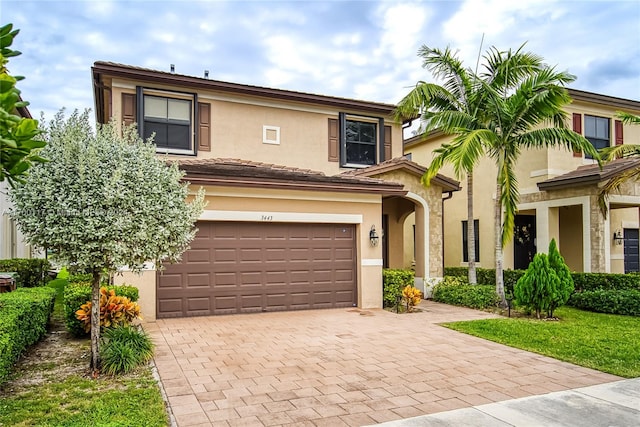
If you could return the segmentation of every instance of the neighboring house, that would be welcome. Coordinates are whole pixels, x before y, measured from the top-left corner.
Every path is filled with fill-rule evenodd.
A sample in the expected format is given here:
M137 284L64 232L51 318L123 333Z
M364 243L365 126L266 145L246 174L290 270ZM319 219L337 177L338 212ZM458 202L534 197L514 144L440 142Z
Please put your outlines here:
M0 211L1 215L0 222L0 259L21 258L30 258L35 255L32 246L25 243L23 235L18 228L15 220L11 218L9 214L13 206L8 197L9 185L7 180L0 182ZM32 118L31 114L26 107L17 108L17 114L25 118Z
M339 307L382 307L382 266L401 268L415 263L417 285L423 288L426 279L443 276L442 243L442 218L443 196L459 189L458 182L439 175L430 188L422 187L419 180L425 169L403 157L402 124L392 120L393 105L224 82L98 61L92 68L97 122L103 123L113 118L119 122L135 123L144 138L154 133L158 154L179 162L194 190L201 186L205 189L208 205L197 224L198 233L180 264L168 265L163 272L148 271L141 278L128 274L116 280L134 281L140 288L142 305L147 318ZM409 213L415 217L415 258L403 259L405 243L403 225Z
M504 248L505 268L525 269L537 251L546 252L550 239L555 238L562 254L571 270L581 272L630 272L639 270L638 231L639 227L640 185L633 183L625 184L619 193L610 196L610 215L605 219L598 208L597 197L601 185L621 171L638 166L638 160L629 159L613 161L601 170L595 162L581 154L559 149L522 151L516 171L521 196L515 223L514 239ZM635 114L640 114L640 102L571 89L568 90L574 102L567 108L570 127L587 138L598 149L612 145L625 143L640 144L640 126L624 125L614 117L617 111L625 111ZM494 208L496 169L491 160L483 159L474 171L474 203L477 267L494 268ZM462 184L463 190L444 206L445 255L445 266L467 266L466 224L467 216L466 184ZM451 138L436 132L424 137L416 136L405 141L405 153L411 153L412 159L420 164L429 165L435 148ZM451 169L446 167L443 172L452 174Z

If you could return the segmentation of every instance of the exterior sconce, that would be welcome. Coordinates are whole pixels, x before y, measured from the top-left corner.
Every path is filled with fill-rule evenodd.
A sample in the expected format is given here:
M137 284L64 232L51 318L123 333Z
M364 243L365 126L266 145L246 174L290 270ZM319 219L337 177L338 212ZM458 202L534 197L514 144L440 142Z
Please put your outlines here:
M379 237L376 231L375 226L376 225L372 225L370 231L369 236L371 245L375 247L376 246L377 246L379 241Z
M622 231L618 229L618 230L615 231L613 235L613 240L616 245L622 245L624 241L623 234L622 236Z

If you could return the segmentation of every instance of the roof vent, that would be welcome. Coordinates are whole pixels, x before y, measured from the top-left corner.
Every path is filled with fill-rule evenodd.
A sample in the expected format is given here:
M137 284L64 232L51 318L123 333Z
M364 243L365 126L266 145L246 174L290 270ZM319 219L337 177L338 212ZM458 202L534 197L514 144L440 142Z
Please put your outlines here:
M171 73L175 73L175 66L174 64L170 64L170 71Z
M204 70L204 78L207 79L209 78L209 70Z

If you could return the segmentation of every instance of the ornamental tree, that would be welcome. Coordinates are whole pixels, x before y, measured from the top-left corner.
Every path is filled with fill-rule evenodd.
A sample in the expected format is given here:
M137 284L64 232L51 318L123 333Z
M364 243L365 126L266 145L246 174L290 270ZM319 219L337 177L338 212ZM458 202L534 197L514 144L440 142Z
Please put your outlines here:
M559 279L556 273L549 263L548 256L543 253L537 253L533 259L525 273L517 282L514 287L514 296L517 304L528 307L535 311L538 319L540 319L540 314L549 310L552 304L553 296L559 285Z
M48 249L56 260L92 273L91 356L91 369L95 371L100 368L100 327L99 308L101 276L114 273L118 267L126 266L133 271L141 271L146 262L177 261L195 235L194 224L205 206L202 188L191 202L187 202L187 183L181 183L182 174L176 164L170 165L155 156L155 147L150 140L145 142L139 136L135 126L124 127L121 134L114 122L92 128L87 110L83 113L75 112L66 120L61 110L44 130L44 139L48 142L42 153L50 162L34 165L24 183L13 188L9 195L15 205L13 216L29 243Z
M554 238L549 244L548 253L549 266L554 270L559 280L557 289L555 291L552 296L548 312L548 317L551 318L555 309L563 305L567 302L574 290L574 281L570 271L558 249Z

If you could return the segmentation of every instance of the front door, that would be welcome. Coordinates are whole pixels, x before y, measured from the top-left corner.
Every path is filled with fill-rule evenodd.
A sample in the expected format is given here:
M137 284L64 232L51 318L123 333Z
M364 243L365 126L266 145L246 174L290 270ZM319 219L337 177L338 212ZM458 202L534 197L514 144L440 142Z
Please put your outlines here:
M634 229L624 228L624 272L627 273L640 271L640 262L639 239L639 229Z
M536 253L536 246L535 242L536 234L536 217L533 215L516 215L515 218L514 243L514 268L523 270L526 269Z

